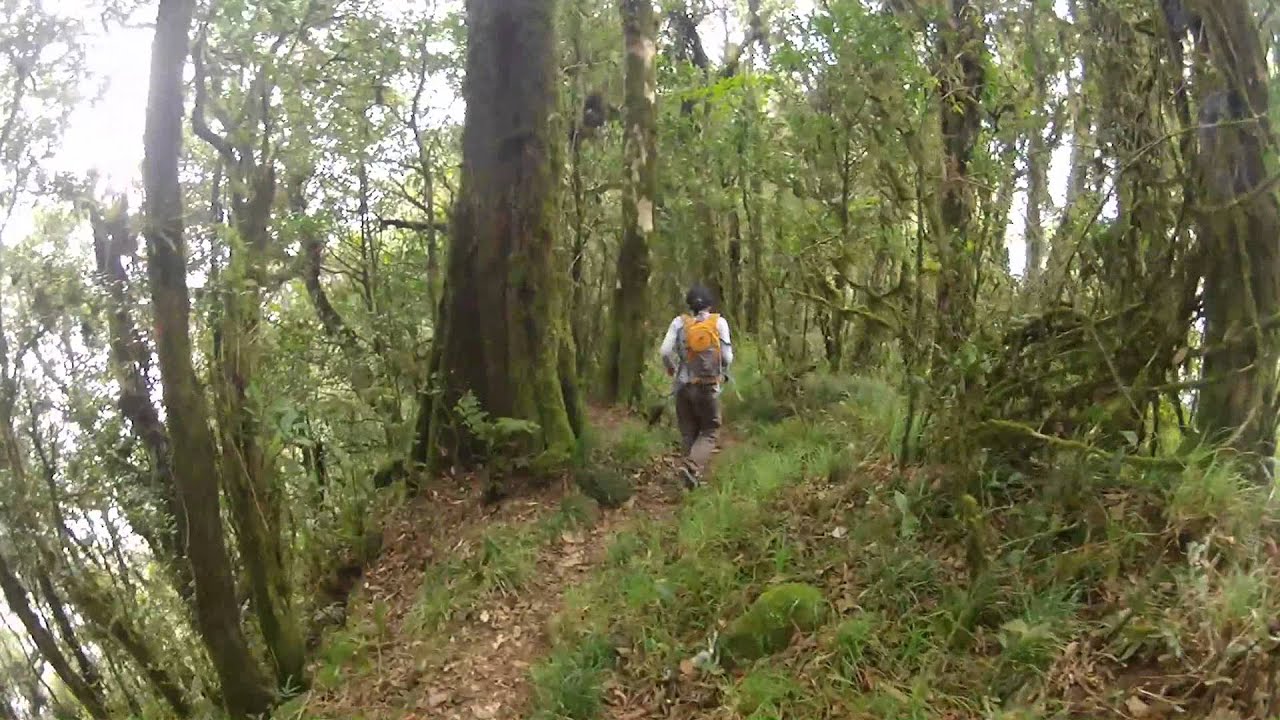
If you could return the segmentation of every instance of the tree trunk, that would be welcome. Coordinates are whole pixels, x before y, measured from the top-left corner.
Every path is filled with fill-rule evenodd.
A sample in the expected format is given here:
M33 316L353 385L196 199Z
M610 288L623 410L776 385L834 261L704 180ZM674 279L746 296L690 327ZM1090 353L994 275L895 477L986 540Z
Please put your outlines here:
M1024 276L1024 287L1033 289L1038 287L1046 253L1042 213L1049 199L1047 182L1051 156L1045 134L1047 127L1048 77L1040 42L1037 10L1040 3L1034 0L1027 5L1025 28L1028 44L1032 57L1032 103L1035 108L1035 118L1028 130L1027 161L1028 176L1024 233L1026 248ZM1003 226L999 226L999 234L1003 237Z
M110 361L119 389L118 407L145 448L151 465L152 490L158 501L158 511L165 524L158 532L147 532L157 539L157 551L180 597L189 604L193 601L194 588L187 556L187 531L174 482L172 458L169 437L152 398L147 376L151 368L151 350L139 339L130 309L129 279L122 262L122 256L136 251L136 239L130 226L127 208L122 199L115 207L104 209L92 208L91 215L99 282L107 294Z
M616 403L632 403L641 400L644 362L648 345L649 243L655 227L654 212L657 191L656 136L656 17L651 0L621 0L620 6L626 55L625 68L624 174L622 210L623 235L619 254L605 389L606 400Z
M1087 96L1088 58L1080 57L1081 73L1078 82L1068 84L1068 106L1072 116L1072 148L1066 194L1056 230L1050 243L1047 266L1041 276L1041 295L1042 307L1048 307L1055 303L1068 271L1071 258L1075 251L1075 235L1078 229L1079 220L1084 213L1085 198L1089 188L1090 170L1095 154L1092 126L1093 121ZM1080 24L1082 19L1076 0L1068 0L1072 23Z
M974 195L969 176L969 168L981 129L981 99L985 83L984 56L985 30L981 10L973 6L971 0L950 0L950 12L938 36L936 57L944 163L940 196L941 236L936 239L941 261L937 292L937 309L939 320L939 357L949 360L968 337L973 322L976 276L976 252L974 248Z
M75 698L95 720L106 720L112 716L99 689L75 671L59 646L54 636L42 623L31 606L27 591L4 556L0 556L0 588L10 612L18 618L32 642Z
M701 247L701 281L711 292L715 302L715 309L719 311L723 310L723 269L724 263L719 236L718 218L707 197L706 189L697 189L695 193L694 204L696 225Z
M252 593L253 607L282 692L295 692L305 684L305 637L293 603L286 553L282 543L281 502L275 468L262 444L261 410L253 400L262 362L261 336L262 312L261 288L266 284L266 258L270 237L269 225L276 192L275 172L269 160L256 168L242 160L238 185L247 189L247 194L233 197L232 215L241 243L233 247L225 277L220 349L218 361L221 377L218 389L223 481L236 527L236 539Z
M182 188L178 170L181 151L183 108L183 72L188 52L188 35L193 9L193 0L160 0L151 64L151 77L145 127L143 176L146 201L145 233L157 345L166 414L174 456L184 459L184 468L174 476L189 538L189 557L196 586L196 623L220 680L227 708L234 717L242 718L265 712L273 702L265 676L250 650L240 623L232 569L227 553L219 509L216 449L205 400L193 366L189 322L190 302L186 276Z
M1201 233L1207 264L1204 295L1206 352L1203 372L1210 384L1200 392L1197 421L1201 430L1214 439L1228 439L1231 446L1256 460L1256 475L1262 480L1270 476L1276 441L1277 362L1280 358L1274 319L1280 308L1280 258L1275 241L1280 232L1280 211L1274 191L1259 188L1274 160L1273 139L1265 121L1270 111L1266 61L1255 20L1246 0L1200 0L1191 4L1203 20L1216 89L1202 98L1199 164L1205 202L1210 206L1202 212Z
M101 697L103 694L103 679L95 664L88 656L79 640L78 635L60 595L45 570L39 569L36 576L37 586L58 631L80 670L80 676L88 687Z
M161 659L157 658L150 645L137 627L130 623L124 610L114 606L109 597L91 582L72 577L64 577L69 597L79 611L103 633L117 643L132 659L159 697L168 703L178 717L188 717L193 713L183 688L187 683L180 679Z
M554 0L472 0L467 5L468 41L461 187L451 226L453 235L448 264L438 370L444 385L428 425L434 455L447 450L440 441L447 427L456 430L461 461L476 460L487 450L455 417L456 403L469 391L493 418L509 417L536 422L538 427L524 451L545 453L546 461L567 460L575 441L562 382L559 355L564 345L559 290L565 283L555 270L554 215L556 208L556 141L550 123L555 110L558 76L555 59Z

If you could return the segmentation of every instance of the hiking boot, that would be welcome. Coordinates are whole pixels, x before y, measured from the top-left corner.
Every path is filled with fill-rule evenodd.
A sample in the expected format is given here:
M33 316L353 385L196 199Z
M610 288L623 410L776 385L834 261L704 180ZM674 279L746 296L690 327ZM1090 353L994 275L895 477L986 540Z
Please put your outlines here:
M700 480L686 467L680 467L678 472L681 483L688 490L692 490L696 488L700 485Z

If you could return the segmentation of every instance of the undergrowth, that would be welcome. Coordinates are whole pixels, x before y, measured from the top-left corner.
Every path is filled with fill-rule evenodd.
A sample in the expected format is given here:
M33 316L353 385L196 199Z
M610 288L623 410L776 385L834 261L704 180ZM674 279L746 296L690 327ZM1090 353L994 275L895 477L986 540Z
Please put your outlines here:
M726 404L730 420L753 426L748 439L715 466L709 486L690 494L672 522L639 522L613 539L604 565L589 584L569 590L565 608L553 624L553 655L532 673L538 719L603 717L605 701L628 705L617 713L664 711L678 717L749 718L997 718L1210 716L1225 718L1272 717L1277 710L1272 633L1280 629L1280 573L1276 571L1275 510L1267 489L1250 485L1227 463L1199 465L1174 473L1064 455L1038 478L990 468L975 482L958 483L945 468L899 468L890 458L901 432L901 402L891 386L873 379L814 377L777 386L747 375ZM731 671L716 664L715 638L765 590L788 581L818 586L835 611L825 626L775 655ZM605 637L614 654L596 652Z
M613 536L587 580L564 590L563 610L548 622L551 649L529 672L534 720L589 720L607 717L994 719L1158 717L1270 718L1280 709L1275 656L1280 655L1280 550L1270 489L1251 484L1227 462L1194 462L1177 471L1110 458L1057 454L1034 471L986 465L976 477L958 477L947 467L902 467L893 460L903 430L903 402L893 385L877 378L767 377L747 360L726 395L726 420L739 439L713 463L708 484L688 494L670 519L638 515ZM496 593L519 593L535 569L538 548L597 520L597 503L571 493L557 510L529 523L488 527L448 560L427 569L407 625L417 638L443 634L461 611ZM828 608L813 631L793 634L786 649L753 661L727 663L720 642L771 588L814 587ZM576 465L629 478L645 461L670 449L670 432L629 420L583 442ZM324 647L324 668L369 669L367 644L392 632L376 607ZM320 672L317 685L338 683L339 675Z

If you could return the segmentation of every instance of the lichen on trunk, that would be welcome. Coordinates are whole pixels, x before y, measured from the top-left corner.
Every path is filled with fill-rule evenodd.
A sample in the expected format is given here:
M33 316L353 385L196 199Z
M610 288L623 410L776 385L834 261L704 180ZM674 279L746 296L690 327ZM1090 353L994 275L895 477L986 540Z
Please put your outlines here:
M184 98L182 77L188 54L188 37L193 11L192 0L160 0L151 64L151 77L145 127L143 177L146 202L146 229L147 261L165 409L174 456L184 461L174 477L189 537L188 556L193 570L197 627L219 677L223 701L233 717L244 718L266 712L273 700L264 672L250 649L240 624L233 571L227 552L220 511L215 439L208 423L207 405L193 366L190 327L190 302L186 273L182 187L179 176Z
M610 333L605 395L610 402L632 403L640 400L648 324L649 244L655 228L654 213L657 190L656 91L656 16L650 0L621 0L620 6L626 55L625 64L624 177L622 199L622 241L617 264L617 280Z
M441 384L426 431L430 433L427 458L472 461L482 459L486 449L460 422L455 411L458 401L470 391L490 417L534 421L539 428L524 451L539 454L547 464L567 461L575 441L561 370L560 355L567 347L560 289L565 283L555 265L554 216L557 209L557 146L551 125L558 75L555 67L554 0L472 0L467 9L469 36L466 70L462 179L453 218L436 378Z

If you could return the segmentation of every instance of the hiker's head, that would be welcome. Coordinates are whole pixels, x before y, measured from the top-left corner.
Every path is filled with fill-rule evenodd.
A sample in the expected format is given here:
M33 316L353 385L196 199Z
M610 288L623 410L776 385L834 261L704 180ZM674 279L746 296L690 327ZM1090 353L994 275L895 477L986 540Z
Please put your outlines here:
M685 298L685 302L691 312L698 313L711 308L714 303L711 292L706 287L699 283L695 283L687 292Z

